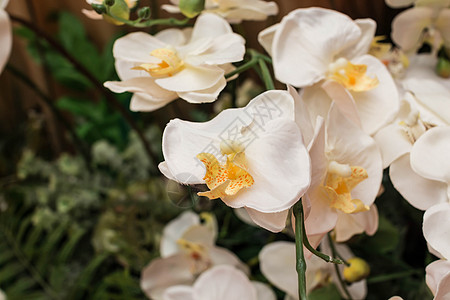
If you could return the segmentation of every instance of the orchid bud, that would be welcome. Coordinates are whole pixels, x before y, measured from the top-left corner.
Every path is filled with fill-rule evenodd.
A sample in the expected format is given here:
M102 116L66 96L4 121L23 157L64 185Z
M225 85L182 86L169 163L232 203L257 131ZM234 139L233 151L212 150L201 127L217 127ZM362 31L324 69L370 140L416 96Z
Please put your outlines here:
M195 17L196 16L204 10L205 4L205 0L180 0L179 5L180 10L186 17L191 18Z
M105 0L104 3L106 6L113 6L115 4L115 0Z
M106 7L102 4L94 4L93 2L92 7L96 13L101 14L107 13L106 12Z
M145 20L149 19L151 15L151 12L149 7L144 7L138 10L138 17Z
M107 6L109 2L114 4L113 5L109 7L109 11L112 16L112 17L105 15L104 14L104 19L107 21L116 25L121 25L124 23L117 20L113 17L117 17L128 20L130 14L130 10L127 3L123 0L107 0L104 2Z
M343 275L346 281L351 283L354 282L359 281L365 278L369 275L370 271L370 268L366 261L362 259L357 257L354 257L346 261L351 265L346 267L345 267L343 271Z
M439 57L438 60L436 67L436 71L439 76L445 78L449 78L450 76L450 62L447 58L443 57Z

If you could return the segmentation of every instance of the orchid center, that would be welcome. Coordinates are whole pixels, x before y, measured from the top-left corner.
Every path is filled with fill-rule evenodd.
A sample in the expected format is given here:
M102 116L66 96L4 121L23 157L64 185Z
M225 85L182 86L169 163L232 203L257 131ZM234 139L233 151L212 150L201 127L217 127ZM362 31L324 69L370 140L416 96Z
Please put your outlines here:
M376 87L379 82L377 78L373 78L366 75L367 69L367 65L357 65L353 64L345 58L340 58L329 65L328 72L328 79L334 80L342 85L347 89L357 92L367 91L372 89Z
M164 77L168 77L172 76L180 71L184 68L184 61L179 57L174 49L162 48L153 50L150 55L157 58L162 62L156 63L145 63L131 69L134 70L142 70L147 72L153 77L159 78Z
M207 153L201 153L196 156L206 167L206 172L204 178L207 185L210 190L205 192L199 192L198 196L205 196L211 199L221 198L226 196L230 196L234 195L242 189L249 187L254 183L253 177L248 173L247 166L247 162L245 157L244 148L239 142L228 140L226 140L221 142L220 146L222 155L226 156L226 163L222 165L219 161L213 154Z
M178 245L184 253L188 255L191 259L192 265L190 266L190 270L192 274L196 275L201 273L207 269L212 265L207 249L203 245L196 243L180 238L177 242Z
M420 114L418 110L409 105L410 104L405 101L403 105L407 110L407 114L403 116L398 123L404 133L411 144L414 144L420 136L424 134L427 130L435 126L435 125L425 122L420 118Z
M370 209L367 205L364 204L360 199L352 199L351 192L359 183L368 178L367 172L364 168L356 166L351 166L344 164L337 163L336 161L331 161L329 165L324 187L323 187L330 201L330 206L340 210L345 213L354 213L366 211Z

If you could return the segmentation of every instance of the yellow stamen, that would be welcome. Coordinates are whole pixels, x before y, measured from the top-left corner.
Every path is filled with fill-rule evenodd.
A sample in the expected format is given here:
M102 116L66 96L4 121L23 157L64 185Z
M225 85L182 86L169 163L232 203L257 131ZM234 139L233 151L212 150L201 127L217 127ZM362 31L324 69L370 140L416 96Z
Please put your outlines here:
M211 199L234 195L243 188L250 187L254 182L253 177L247 172L245 154L242 152L233 152L230 147L221 146L222 152L227 155L227 160L226 164L220 164L216 157L212 154L208 153L201 153L196 156L206 167L206 172L204 178L205 182L210 190L206 192L199 192L198 196L205 196ZM239 145L236 149L243 150Z
M162 77L169 77L181 71L184 67L184 61L179 58L175 51L170 49L164 48L160 48L152 51L149 55L156 57L162 61L159 63L148 63L142 64L131 69L136 70L142 70L147 72L153 77L161 78Z
M191 265L190 270L192 274L196 275L201 273L210 267L211 267L212 263L207 250L203 245L196 243L181 238L177 240L177 243L183 252L188 255L191 259Z
M340 174L333 171L335 169L329 169L325 183L324 190L330 200L330 206L346 213L355 213L370 210L369 206L365 205L360 199L352 199L351 192L359 183L368 178L367 171L361 167L353 166L355 167L351 167L351 174Z
M353 91L358 92L371 90L377 86L379 82L377 78L373 78L366 75L367 67L366 65L355 65L343 58L339 58L338 60L330 65L329 72L329 79L333 80L341 84L346 88Z

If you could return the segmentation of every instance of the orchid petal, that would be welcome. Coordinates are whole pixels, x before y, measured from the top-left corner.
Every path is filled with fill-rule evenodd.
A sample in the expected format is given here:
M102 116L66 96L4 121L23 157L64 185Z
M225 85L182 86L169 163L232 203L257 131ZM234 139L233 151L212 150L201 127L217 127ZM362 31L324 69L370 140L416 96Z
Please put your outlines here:
M450 162L450 127L446 126L444 127L436 127L429 130L420 137L416 142L411 152L411 165L414 171L426 178L433 180L441 181L450 184L450 168L443 167L442 162Z
M356 19L355 22L361 30L361 36L356 43L345 49L339 53L339 56L349 59L352 59L364 55L368 53L375 35L376 27L376 22L371 19Z
M217 99L221 91L225 88L226 84L226 81L224 77L223 77L219 79L219 80L216 84L211 87L204 90L200 90L188 92L178 92L178 96L188 102L193 103L207 103L212 102Z
M256 210L249 208L245 208L248 214L254 223L255 223L259 226L264 228L272 232L279 232L283 230L286 226L286 222L289 210L285 210L280 212L272 213L263 213Z
M214 38L221 35L233 32L231 27L227 21L219 16L211 13L202 13L197 19L192 32L191 42L199 39L206 38Z
M438 260L433 262L426 267L426 282L432 293L434 294L435 296L440 284L445 276L450 274L450 261L446 260Z
M197 300L209 300L213 299L218 300L241 299L256 300L257 295L255 289L245 274L234 268L229 266L217 266L201 274L193 286L193 298Z
M402 12L395 17L392 23L392 32L391 36L394 41L402 50L406 52L414 50L420 46L420 39L422 36L424 29L431 25L432 19L433 9L426 7L415 7Z
M167 44L152 36L144 32L135 32L126 35L116 40L113 49L113 54L116 59L124 60L130 62L140 63L147 62L151 59L150 53L154 50L159 48L163 48L167 47Z
M2 72L9 58L12 47L12 32L11 23L8 14L4 10L0 9L0 46L1 44L0 51L0 73ZM4 8L7 5L4 3Z
M383 161L383 167L384 169L388 167L397 159L403 155L409 153L412 147L412 145L401 126L397 124L391 124L379 130L374 136L374 138L381 152L382 157Z
M421 210L425 210L436 204L442 203L447 201L447 184L439 181L431 180L425 178L417 174L411 167L409 154L405 154L392 163L389 172L390 177L393 184L397 191L414 207Z
M177 285L175 286L170 287L164 291L163 298L165 300L195 300L193 297L193 288L190 286Z
M448 237L450 234L450 225L448 221L450 218L450 203L441 203L431 207L425 212L423 220L423 233L425 238L432 248L441 254L444 258L449 259L450 257L450 243L449 239L443 237Z
M261 300L275 300L277 299L275 294L273 290L266 284L259 282L255 281L253 281L251 282L255 289L256 289L257 297L256 299Z
M258 34L258 41L265 50L271 57L272 55L272 49L275 33L278 29L280 25L279 24L275 24L265 29Z
M193 91L204 90L213 87L217 82L223 78L224 74L224 70L219 67L215 66L209 66L206 65L202 66L188 66L179 72L175 75L171 77L163 78L156 79L155 82L161 87L169 91L182 92L189 92Z

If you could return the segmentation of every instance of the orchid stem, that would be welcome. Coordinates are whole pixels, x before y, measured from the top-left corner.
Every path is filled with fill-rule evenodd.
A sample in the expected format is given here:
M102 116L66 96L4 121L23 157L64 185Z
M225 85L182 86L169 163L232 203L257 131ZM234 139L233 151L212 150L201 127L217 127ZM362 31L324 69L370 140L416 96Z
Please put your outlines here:
M305 234L304 229L304 213L303 209L302 200L300 199L294 206L293 208L296 221L295 222L295 233L296 255L296 268L298 276L298 286L299 300L307 300L306 287L306 261L304 255L303 243Z
M317 250L313 247L310 244L306 234L305 234L303 239L303 243L306 248L313 254L320 258L326 262L332 263L337 265L338 264L348 264L343 260L338 258L334 258L327 255ZM306 232L304 222L303 223L303 231ZM337 256L334 254L333 252L333 256Z
M143 28L150 27L158 25L181 26L183 26L187 24L190 20L191 19L187 18L181 20L173 18L159 19L152 19L145 21L142 20L144 19L139 18L135 20L130 20L122 18L113 14L110 10L108 6L106 6L107 11L106 14L107 15L112 18L120 22L133 27L139 28Z
M347 299L352 300L352 298L347 288L347 284L346 283L342 278L339 268L337 264L334 265L336 274L340 284L347 298ZM337 256L337 252L335 248L334 243L332 239L330 234L327 235L330 246L332 253L333 256Z
M252 57L248 62L238 67L234 70L226 74L225 77L227 79L232 77L237 74L239 74L251 68L257 64L259 59Z
M259 58L258 61L261 70L262 76L262 78L265 84L267 90L274 90L275 88L274 83L271 76L269 69L265 61L261 58Z

